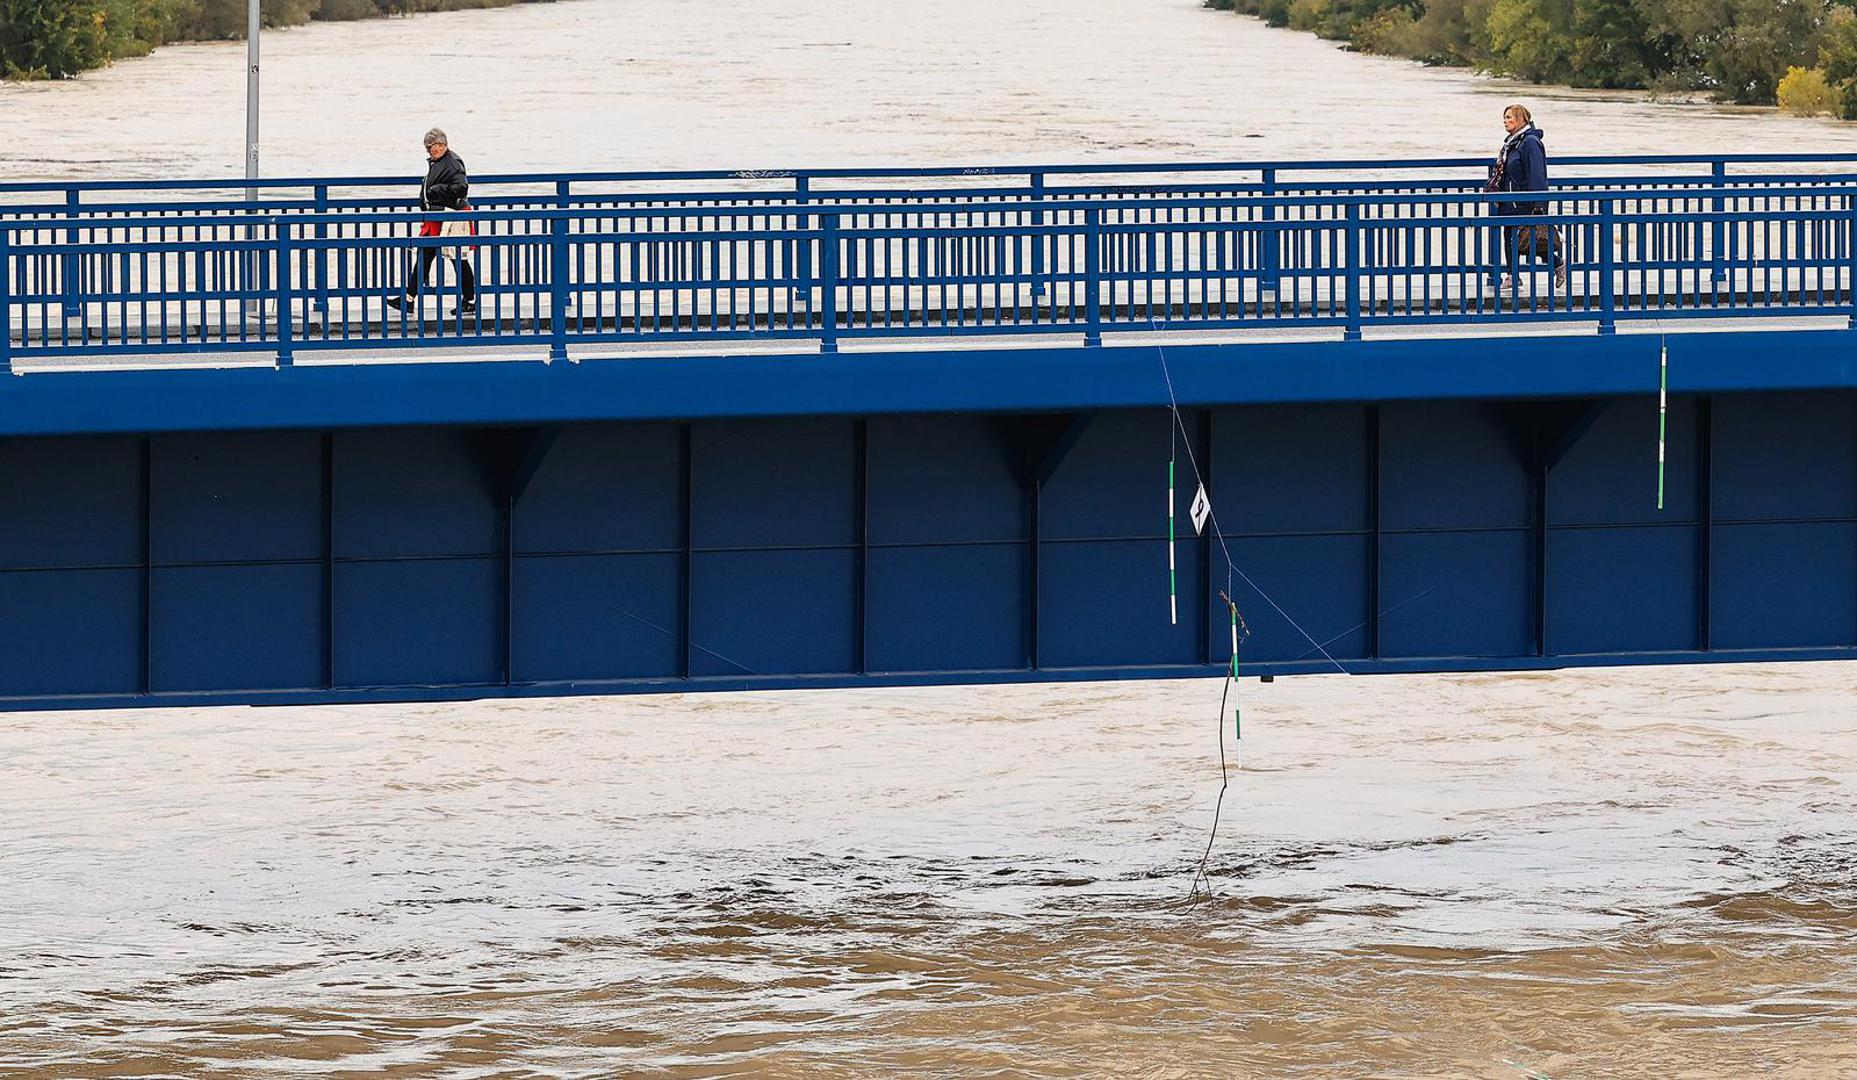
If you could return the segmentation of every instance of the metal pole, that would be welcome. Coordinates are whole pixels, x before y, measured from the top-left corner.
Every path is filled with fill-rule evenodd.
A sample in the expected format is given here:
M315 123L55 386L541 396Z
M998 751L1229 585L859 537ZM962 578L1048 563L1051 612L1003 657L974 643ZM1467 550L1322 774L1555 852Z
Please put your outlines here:
M248 0L248 57L245 152L246 202L257 202L257 188L249 182L258 179L260 0ZM240 308L243 317L249 319L255 311L261 321L264 313L264 301L255 295L258 254L248 249L239 262L242 272L242 298ZM257 231L248 224L242 231L246 240L256 239Z
M260 45L260 0L248 0L248 56L245 157L245 176L247 180L256 180L259 175L259 147ZM255 201L257 196L256 187L247 187L246 200Z

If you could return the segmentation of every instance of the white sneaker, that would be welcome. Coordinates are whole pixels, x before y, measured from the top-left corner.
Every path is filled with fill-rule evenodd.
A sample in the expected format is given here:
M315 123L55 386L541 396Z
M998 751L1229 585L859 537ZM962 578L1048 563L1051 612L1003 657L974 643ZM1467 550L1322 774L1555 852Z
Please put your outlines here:
M1504 274L1494 286L1490 286L1486 279L1485 290L1499 295L1512 295L1515 291L1516 284L1512 275Z

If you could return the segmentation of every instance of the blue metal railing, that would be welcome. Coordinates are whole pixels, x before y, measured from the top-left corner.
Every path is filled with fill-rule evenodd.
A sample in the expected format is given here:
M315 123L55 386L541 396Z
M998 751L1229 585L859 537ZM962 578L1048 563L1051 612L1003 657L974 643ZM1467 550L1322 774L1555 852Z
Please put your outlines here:
M1120 178L1148 187L1156 176L1203 177L1196 189L1216 188L1252 176L1260 190L1289 191L1298 185L1287 178L1298 172L1331 179L1298 182L1327 189L1377 184L1405 185L1451 182L1440 171L1466 169L1477 183L1490 158L1478 156L1377 160L1343 159L1229 162L1070 163L870 168L855 167L744 170L602 171L482 174L472 178L475 188L529 187L551 194L587 190L587 186L637 186L637 196L685 197L692 183L722 183L770 195L827 191L824 182L873 184L894 189L901 180L917 191L935 183L1025 180L1022 190L1034 190L1054 177L1095 178L1097 184ZM340 191L409 190L417 185L417 177L380 175L354 177L234 179L122 179L87 181L0 181L0 214L10 201L37 198L43 205L79 205L100 195L131 193L160 196L188 192L222 192L222 199L242 198L249 188L265 193L320 189L339 198ZM1666 170L1658 176L1717 184L1736 179L1729 170L1759 167L1758 176L1774 177L1774 165L1810 166L1813 171L1802 175L1857 171L1857 153L1764 153L1754 154L1555 156L1557 184L1607 179L1593 172L1574 174L1573 170L1634 169L1609 181L1651 179L1646 170ZM657 190L668 184L678 186L672 191Z
M508 177L509 184L552 182L553 191L478 202L472 238L416 236L422 217L396 196L372 204L331 194L380 179L267 182L314 189L308 202L80 204L63 186L0 185L0 191L60 191L60 208L0 215L0 370L13 362L121 355L261 353L286 366L306 354L523 345L556 360L587 344L768 338L814 339L828 353L850 338L1071 333L1098 345L1104 333L1158 329L1329 328L1355 340L1369 327L1463 323L1591 323L1603 334L1628 320L1851 315L1855 181L1837 172L1727 177L1711 158L1706 177L1566 177L1531 214L1498 216L1474 179L1426 177L1294 185L1274 171L1255 182L1053 186L1051 175L1072 172L1151 174L1231 171L1237 166L1064 166L1025 171L1033 186L821 191L818 178L962 177L955 169L785 174L797 192L571 193L580 178L716 179L724 174L586 174L573 178ZM393 309L421 249L436 249L436 278L415 303ZM462 262L472 267L480 295L477 312L460 312ZM1449 163L1295 163L1297 169L1462 166ZM1744 158L1839 167L1857 156ZM1702 160L1633 158L1596 162L1622 168ZM149 190L136 182L110 181L81 190ZM211 182L177 182L163 191L201 191Z

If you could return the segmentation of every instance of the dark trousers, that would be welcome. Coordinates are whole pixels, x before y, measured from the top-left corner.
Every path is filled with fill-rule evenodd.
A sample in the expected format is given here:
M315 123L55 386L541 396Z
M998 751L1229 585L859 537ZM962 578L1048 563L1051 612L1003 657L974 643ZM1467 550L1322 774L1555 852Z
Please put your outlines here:
M1550 225L1497 226L1492 229L1492 245L1497 251L1497 264L1491 268L1489 279L1494 284L1502 275L1522 273L1524 259L1531 257L1550 261L1556 271L1565 265L1566 257L1558 229Z
M418 296L429 276L432 265L439 257L441 248L436 247L424 247L419 249L419 258L417 264L409 270L405 291L408 296ZM469 258L459 257L452 260L458 268L462 301L466 305L474 305L476 301L476 286L474 270Z

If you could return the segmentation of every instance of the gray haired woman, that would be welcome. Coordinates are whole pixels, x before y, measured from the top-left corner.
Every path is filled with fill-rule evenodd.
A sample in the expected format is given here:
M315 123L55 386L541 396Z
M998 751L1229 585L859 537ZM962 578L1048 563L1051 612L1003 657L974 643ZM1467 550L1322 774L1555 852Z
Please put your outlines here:
M420 190L420 207L422 211L469 210L468 194L469 180L463 161L449 147L445 131L435 127L425 134L423 141L428 161L428 170ZM420 247L418 261L410 268L403 296L389 295L387 303L397 309L417 299L441 250L437 245ZM476 314L476 285L474 272L469 259L461 251L455 261L459 269L461 305L454 315L467 316ZM421 224L420 237L436 237L444 234L444 222L437 220L427 220Z

